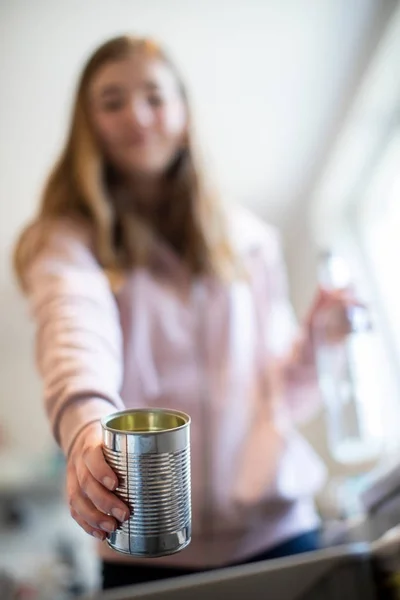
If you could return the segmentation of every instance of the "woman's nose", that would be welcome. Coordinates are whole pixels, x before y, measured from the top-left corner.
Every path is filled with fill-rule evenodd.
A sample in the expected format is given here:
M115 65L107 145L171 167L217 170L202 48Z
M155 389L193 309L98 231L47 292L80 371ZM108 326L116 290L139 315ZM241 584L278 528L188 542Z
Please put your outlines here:
M129 116L131 121L134 126L141 128L147 128L152 124L153 118L152 112L150 107L146 105L145 101L139 100L135 100L131 102L129 112Z

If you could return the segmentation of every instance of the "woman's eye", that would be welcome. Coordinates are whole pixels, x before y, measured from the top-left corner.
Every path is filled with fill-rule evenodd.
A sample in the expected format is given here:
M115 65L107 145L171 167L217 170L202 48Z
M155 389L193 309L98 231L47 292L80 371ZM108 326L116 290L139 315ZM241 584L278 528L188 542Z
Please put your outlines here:
M104 103L103 108L106 112L117 112L117 111L122 109L124 104L122 100L118 99L114 99L116 100L110 100Z
M162 97L160 95L156 95L154 94L150 96L149 95L148 100L149 104L153 107L158 107L162 105L164 101Z

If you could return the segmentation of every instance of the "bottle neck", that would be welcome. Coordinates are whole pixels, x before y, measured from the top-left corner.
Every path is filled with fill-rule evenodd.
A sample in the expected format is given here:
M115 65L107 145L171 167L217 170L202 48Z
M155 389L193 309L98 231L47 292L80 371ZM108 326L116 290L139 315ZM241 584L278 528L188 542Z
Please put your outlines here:
M350 270L344 260L340 257L328 251L326 251L321 254L319 261L318 274L318 282L320 287L329 291L352 288L352 280Z

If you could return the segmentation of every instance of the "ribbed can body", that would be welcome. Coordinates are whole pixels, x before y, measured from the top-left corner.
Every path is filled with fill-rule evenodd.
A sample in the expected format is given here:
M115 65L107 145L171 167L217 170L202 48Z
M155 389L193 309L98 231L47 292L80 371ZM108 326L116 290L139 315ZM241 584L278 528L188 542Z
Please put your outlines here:
M185 414L177 411L158 409L121 411L102 420L103 440L105 458L118 476L119 484L116 493L131 509L130 518L108 537L108 544L117 551L140 557L157 557L175 553L189 545L191 534L191 489L190 466L190 418Z

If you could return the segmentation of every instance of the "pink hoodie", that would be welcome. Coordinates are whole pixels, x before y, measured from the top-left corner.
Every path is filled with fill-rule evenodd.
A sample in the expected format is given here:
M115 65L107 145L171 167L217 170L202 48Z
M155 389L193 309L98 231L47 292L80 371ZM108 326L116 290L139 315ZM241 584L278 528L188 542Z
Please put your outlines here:
M54 434L65 453L85 424L125 407L161 407L179 409L191 415L193 534L191 545L181 553L151 562L196 568L219 566L250 556L319 525L312 498L323 482L325 471L321 461L293 426L293 420L307 416L317 407L319 398L313 363L304 343L301 351L293 354L296 326L289 300L279 240L276 232L243 210L232 209L229 220L232 242L248 269L251 278L228 285L204 276L193 281L176 255L160 241L157 269L137 269L128 274L117 290L99 265L92 250L90 232L69 221L60 222L28 273L28 291L37 327L37 361L44 383L45 403ZM100 553L105 559L128 560L102 544Z

